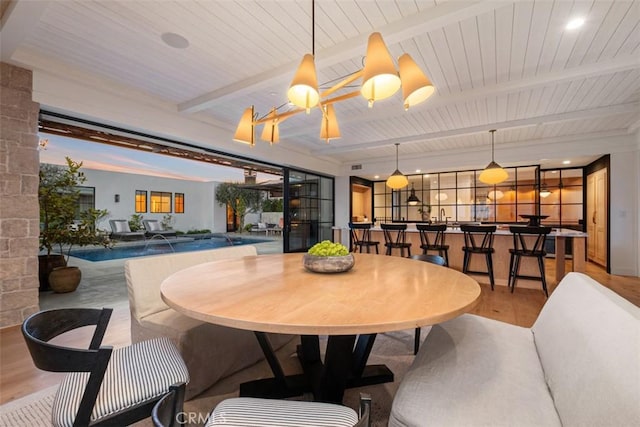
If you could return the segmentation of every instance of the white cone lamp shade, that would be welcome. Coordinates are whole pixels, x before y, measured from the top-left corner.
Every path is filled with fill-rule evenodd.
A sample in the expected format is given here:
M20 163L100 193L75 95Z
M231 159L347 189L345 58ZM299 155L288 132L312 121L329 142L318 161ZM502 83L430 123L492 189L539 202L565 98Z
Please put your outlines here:
M399 71L402 87L404 106L405 110L420 103L425 101L434 93L435 89L430 81L411 57L409 54L404 54L398 59Z
M370 108L375 101L381 100L389 97L396 93L401 86L401 82L396 70L393 60L379 32L374 32L369 37L362 80L361 93L364 98L368 100Z
M332 104L328 105L323 105L323 115L320 134L320 138L325 140L328 144L330 139L336 139L341 137L340 131L335 112L334 106Z
M401 173L398 168L398 148L399 144L396 142L396 169L391 176L387 179L386 184L389 187L393 189L400 189L406 187L408 184L408 178Z
M276 117L276 112L275 108L270 112L269 117L273 119L265 122L263 131L261 135L261 140L267 141L271 144L279 142L279 127L278 120Z
M253 106L246 109L243 114L237 127L233 140L239 142L247 144L251 146L255 146L254 137L254 127L253 122L254 108Z
M318 85L314 57L310 54L306 54L299 66L287 93L289 101L296 106L307 110L307 114L310 109L317 105L320 98L318 90Z

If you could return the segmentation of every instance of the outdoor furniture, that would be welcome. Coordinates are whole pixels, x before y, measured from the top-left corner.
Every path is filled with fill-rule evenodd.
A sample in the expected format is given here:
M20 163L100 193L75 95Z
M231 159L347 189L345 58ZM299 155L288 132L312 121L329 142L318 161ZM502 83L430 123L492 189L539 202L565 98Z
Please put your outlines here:
M158 235L166 237L176 237L177 235L174 230L163 230L161 223L157 220L143 220L142 222L144 227L146 231L146 236L154 236Z
M128 425L150 416L154 405L167 392L172 384L190 381L187 368L174 345L166 338L155 339L116 349L101 345L112 311L111 309L66 308L39 312L27 317L22 326L22 332L34 363L40 369L53 372L69 372L60 385L53 401L51 422L55 426ZM65 347L59 343L50 345L49 341L62 334L86 326L96 326L88 349Z
M232 398L226 399L219 403L209 416L204 427L223 426L246 427L265 426L282 427L288 426L303 427L367 427L371 425L370 419L371 397L361 393L360 400L359 417L353 409L340 405L316 402L281 400L253 398ZM171 427L178 426L179 415L182 411L183 405L184 384L177 384L172 387L171 391L160 400L153 409L152 418L155 427Z
M144 240L145 236L145 231L131 231L128 221L123 219L116 220L108 220L112 231L109 238L120 240Z

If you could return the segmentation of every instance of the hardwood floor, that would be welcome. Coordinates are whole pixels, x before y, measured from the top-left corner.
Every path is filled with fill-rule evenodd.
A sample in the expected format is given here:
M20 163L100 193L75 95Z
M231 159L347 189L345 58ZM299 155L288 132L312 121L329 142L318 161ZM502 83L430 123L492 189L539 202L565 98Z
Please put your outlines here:
M40 371L33 364L18 326L0 329L0 405L59 383L64 374ZM505 286L499 286L492 292L488 284L481 284L482 290L480 300L473 313L486 317L529 328L534 322L546 300L541 289L517 288L512 295ZM587 263L587 274L605 286L610 288L636 305L640 306L640 277L611 276L595 264ZM130 344L130 316L127 306L115 307L103 344L118 347ZM58 338L57 343L76 346L87 345L92 332L90 327ZM546 274L549 279L549 291L551 294L557 285L551 278L556 277L552 262L546 261Z

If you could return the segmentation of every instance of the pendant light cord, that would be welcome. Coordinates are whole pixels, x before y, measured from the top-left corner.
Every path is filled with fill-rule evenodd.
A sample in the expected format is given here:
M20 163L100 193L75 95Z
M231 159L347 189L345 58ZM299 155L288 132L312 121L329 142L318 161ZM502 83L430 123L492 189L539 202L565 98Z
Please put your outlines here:
M494 130L490 130L491 135L492 153L492 162L494 162L494 135L496 131L495 128Z
M315 0L312 0L312 54L315 59Z
M398 159L398 151L399 143L397 143L395 144L396 148L396 170L399 170L398 164L399 166Z

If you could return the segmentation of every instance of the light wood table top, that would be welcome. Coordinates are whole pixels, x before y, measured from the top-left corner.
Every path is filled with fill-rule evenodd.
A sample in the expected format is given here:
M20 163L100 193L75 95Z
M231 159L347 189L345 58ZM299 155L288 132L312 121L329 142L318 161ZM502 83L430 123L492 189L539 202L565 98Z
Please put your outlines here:
M170 276L161 285L162 298L169 306L190 317L216 324L247 330L288 334L340 335L376 333L426 326L448 320L468 311L474 307L480 294L480 287L475 280L457 271L416 260L372 254L355 254L355 265L349 272L334 274L320 274L306 271L302 264L303 253L269 255L211 262L188 268Z

